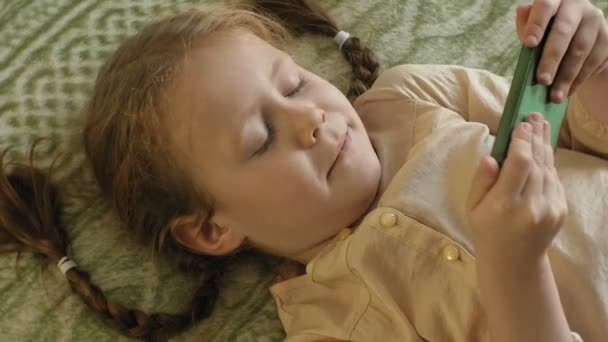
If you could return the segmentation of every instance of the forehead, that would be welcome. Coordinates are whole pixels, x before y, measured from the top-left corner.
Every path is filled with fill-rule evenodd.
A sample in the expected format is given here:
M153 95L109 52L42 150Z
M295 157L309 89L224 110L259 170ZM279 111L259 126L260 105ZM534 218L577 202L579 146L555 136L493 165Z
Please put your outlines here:
M167 93L167 113L164 119L174 146L178 153L204 153L207 158L221 159L233 152L231 148L235 145L235 133L243 123L242 113L246 113L250 104L254 103L264 80L268 78L274 61L280 58L286 58L286 54L251 33L244 31L233 31L215 34L198 47L192 49L184 60L171 88ZM187 161L191 161L191 155L183 155Z

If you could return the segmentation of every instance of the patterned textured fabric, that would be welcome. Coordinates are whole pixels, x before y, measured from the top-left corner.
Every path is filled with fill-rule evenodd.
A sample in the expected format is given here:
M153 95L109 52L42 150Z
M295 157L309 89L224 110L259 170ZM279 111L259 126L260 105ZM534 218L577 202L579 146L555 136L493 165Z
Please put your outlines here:
M72 245L71 254L80 267L90 273L94 282L113 300L150 312L176 312L191 299L195 278L171 269L167 261L152 255L150 251L134 242L101 200L82 151L79 112L91 91L98 67L124 37L133 33L149 20L190 8L207 8L219 5L221 0L176 1L154 0L1 0L0 6L0 148L12 147L8 159L23 161L36 137L46 137L36 154L36 164L46 166L58 155L53 179L59 183L64 204L63 221ZM498 74L509 75L514 67L518 51L513 18L518 0L322 0L344 29L366 40L379 55L385 67L406 63L432 63L457 64L488 69ZM45 259L24 252L19 259L16 254L0 254L0 341L114 341L121 338L75 296L56 267L41 268ZM227 270L219 302L213 316L178 337L175 341L278 341L284 336L267 288L274 278L273 262L251 258L235 264ZM330 39L304 38L289 48L300 63L344 88L350 71ZM608 11L608 1L595 1L603 10Z

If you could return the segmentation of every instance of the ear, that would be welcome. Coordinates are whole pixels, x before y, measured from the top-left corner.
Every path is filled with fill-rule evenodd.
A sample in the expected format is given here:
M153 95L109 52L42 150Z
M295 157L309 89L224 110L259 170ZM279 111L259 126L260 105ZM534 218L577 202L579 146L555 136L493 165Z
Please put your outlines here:
M231 227L219 225L212 219L205 224L205 219L204 215L198 214L193 214L178 217L172 220L170 227L170 232L173 238L180 244L194 253L218 256L228 254L235 250L243 244L245 239L245 235Z

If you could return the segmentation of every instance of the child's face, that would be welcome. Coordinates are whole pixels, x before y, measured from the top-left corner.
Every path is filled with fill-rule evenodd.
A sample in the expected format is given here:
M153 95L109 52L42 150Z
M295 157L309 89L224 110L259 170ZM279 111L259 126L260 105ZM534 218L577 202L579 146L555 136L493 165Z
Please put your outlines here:
M248 32L235 31L215 35L203 47L191 51L178 75L175 86L168 92L169 112L167 121L178 157L199 187L214 198L215 214L212 221L225 231L230 230L245 235L250 243L272 254L301 259L341 229L350 225L364 214L376 195L380 174L379 162L357 113L342 93L331 84L298 66L288 55Z

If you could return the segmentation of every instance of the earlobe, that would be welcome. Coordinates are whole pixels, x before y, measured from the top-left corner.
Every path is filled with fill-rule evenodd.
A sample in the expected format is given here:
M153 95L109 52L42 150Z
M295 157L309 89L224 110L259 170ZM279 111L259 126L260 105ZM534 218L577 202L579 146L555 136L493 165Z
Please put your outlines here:
M244 243L245 237L242 233L228 226L221 226L211 220L205 222L204 215L192 214L193 215L181 216L173 219L170 225L170 233L177 242L194 253L218 256L228 254L240 247Z

